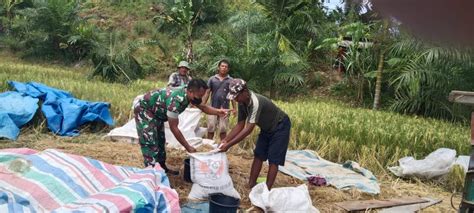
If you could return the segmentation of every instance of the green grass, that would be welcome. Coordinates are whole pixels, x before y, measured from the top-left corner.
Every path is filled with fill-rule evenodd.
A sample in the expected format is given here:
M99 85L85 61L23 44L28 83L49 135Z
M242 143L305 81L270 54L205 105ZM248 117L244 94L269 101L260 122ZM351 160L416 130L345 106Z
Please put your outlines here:
M353 108L341 102L314 98L292 102L276 102L281 108L289 114L293 124L290 145L291 149L314 149L323 157L331 161L342 162L346 160L354 160L378 174L386 173L386 166L395 164L399 158L409 155L413 155L420 158L441 147L451 148L457 150L459 154L467 154L469 150L469 127L438 120L403 115L387 112ZM116 120L118 125L124 124L130 117L131 103L134 97L154 88L164 86L164 82L136 81L129 85L105 83L97 80L87 80L84 70L79 70L60 67L49 67L23 64L22 62L7 59L0 61L0 92L10 90L6 82L12 80L24 82L35 81L69 91L77 98L93 101L103 101L111 103L113 116ZM242 149L249 150L253 148L258 131L254 131L250 137L239 145Z
M154 82L138 80L128 85L113 83L105 83L98 80L88 80L83 70L66 69L57 67L46 67L22 64L17 62L2 61L0 64L0 92L10 90L7 80L25 82L34 81L45 84L49 86L69 91L77 98L92 101L102 101L111 103L111 111L118 125L125 123L129 119L131 106L133 99L138 95L142 94L151 89L164 86L164 82Z
M407 155L413 155L417 157L423 157L438 148L445 147L454 149L465 154L469 151L469 127L462 126L437 120L402 115L394 113L349 107L339 102L314 99L312 100L298 101L294 103L277 103L291 116L293 124L291 148L300 149L316 149L323 157L337 161L354 160L376 171L384 169L389 165L396 163L398 159Z
M134 31L137 36L142 36L148 34L152 29L157 28L149 21L137 21L133 27Z

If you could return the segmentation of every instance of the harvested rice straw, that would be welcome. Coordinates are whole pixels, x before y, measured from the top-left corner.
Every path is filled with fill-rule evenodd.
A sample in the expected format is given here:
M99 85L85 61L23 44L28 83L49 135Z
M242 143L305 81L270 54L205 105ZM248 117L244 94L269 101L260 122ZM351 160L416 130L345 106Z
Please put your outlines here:
M204 144L202 145L197 148L196 147L197 152L209 152L215 149L210 145L206 144Z

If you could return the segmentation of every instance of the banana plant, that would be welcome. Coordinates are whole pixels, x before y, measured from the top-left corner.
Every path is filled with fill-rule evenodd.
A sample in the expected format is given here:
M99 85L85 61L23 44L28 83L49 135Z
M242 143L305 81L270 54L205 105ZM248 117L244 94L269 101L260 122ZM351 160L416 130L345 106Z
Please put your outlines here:
M2 0L3 9L8 22L7 26L7 30L11 27L12 23L12 21L14 14L14 8L18 5L24 2L24 0Z
M194 59L193 46L194 41L193 36L198 19L200 18L203 12L205 6L206 0L167 0L163 2L165 10L153 18L153 21L158 25L158 29L175 28L180 34L184 35L185 51L185 56L188 62L192 63Z

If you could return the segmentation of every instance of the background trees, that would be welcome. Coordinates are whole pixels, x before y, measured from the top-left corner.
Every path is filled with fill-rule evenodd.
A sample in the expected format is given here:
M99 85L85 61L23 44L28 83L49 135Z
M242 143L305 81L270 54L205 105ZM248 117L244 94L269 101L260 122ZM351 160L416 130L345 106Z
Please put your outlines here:
M336 10L328 11L321 1L313 0L133 0L103 1L99 0L1 0L0 5L0 47L26 58L73 65L84 64L90 71L90 76L108 81L127 83L140 78L160 79L174 70L177 62L184 59L192 62L194 76L206 78L216 71L216 63L225 57L231 61L231 75L247 80L253 89L275 98L284 98L324 93L332 97L346 100L358 106L447 119L462 120L466 110L447 101L447 93L453 89L472 90L472 52L451 49L420 41L403 31L403 23L381 19L366 1L347 1ZM341 42L343 38L352 40L347 46L341 62L346 71L339 74L332 68Z

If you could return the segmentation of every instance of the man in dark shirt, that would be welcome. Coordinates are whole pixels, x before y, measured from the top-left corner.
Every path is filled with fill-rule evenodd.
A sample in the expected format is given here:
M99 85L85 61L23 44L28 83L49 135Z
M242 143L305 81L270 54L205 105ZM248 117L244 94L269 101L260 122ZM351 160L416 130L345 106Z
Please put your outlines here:
M207 103L209 96L211 96L211 107L219 109L229 109L230 107L229 101L227 97L229 90L229 84L232 79L233 78L228 75L230 63L224 59L218 62L218 73L215 75L209 78L208 85L209 89L206 91L206 95L204 97L204 104L208 104ZM229 123L229 116L221 117L223 116L208 115L208 139L214 139L214 134L219 128L220 136L221 141L225 138ZM236 109L235 101L231 101L233 107L232 111L235 115Z
M241 141L250 134L256 125L261 129L254 152L254 158L247 187L251 188L256 185L256 181L261 169L263 161L269 160L269 168L266 183L268 189L271 189L277 174L279 165L283 166L284 164L290 136L291 123L286 113L280 109L269 99L263 96L250 91L246 86L246 82L241 79L234 79L230 82L228 99L238 101L238 123L231 131L227 137L221 143L219 149L225 152L232 146Z

